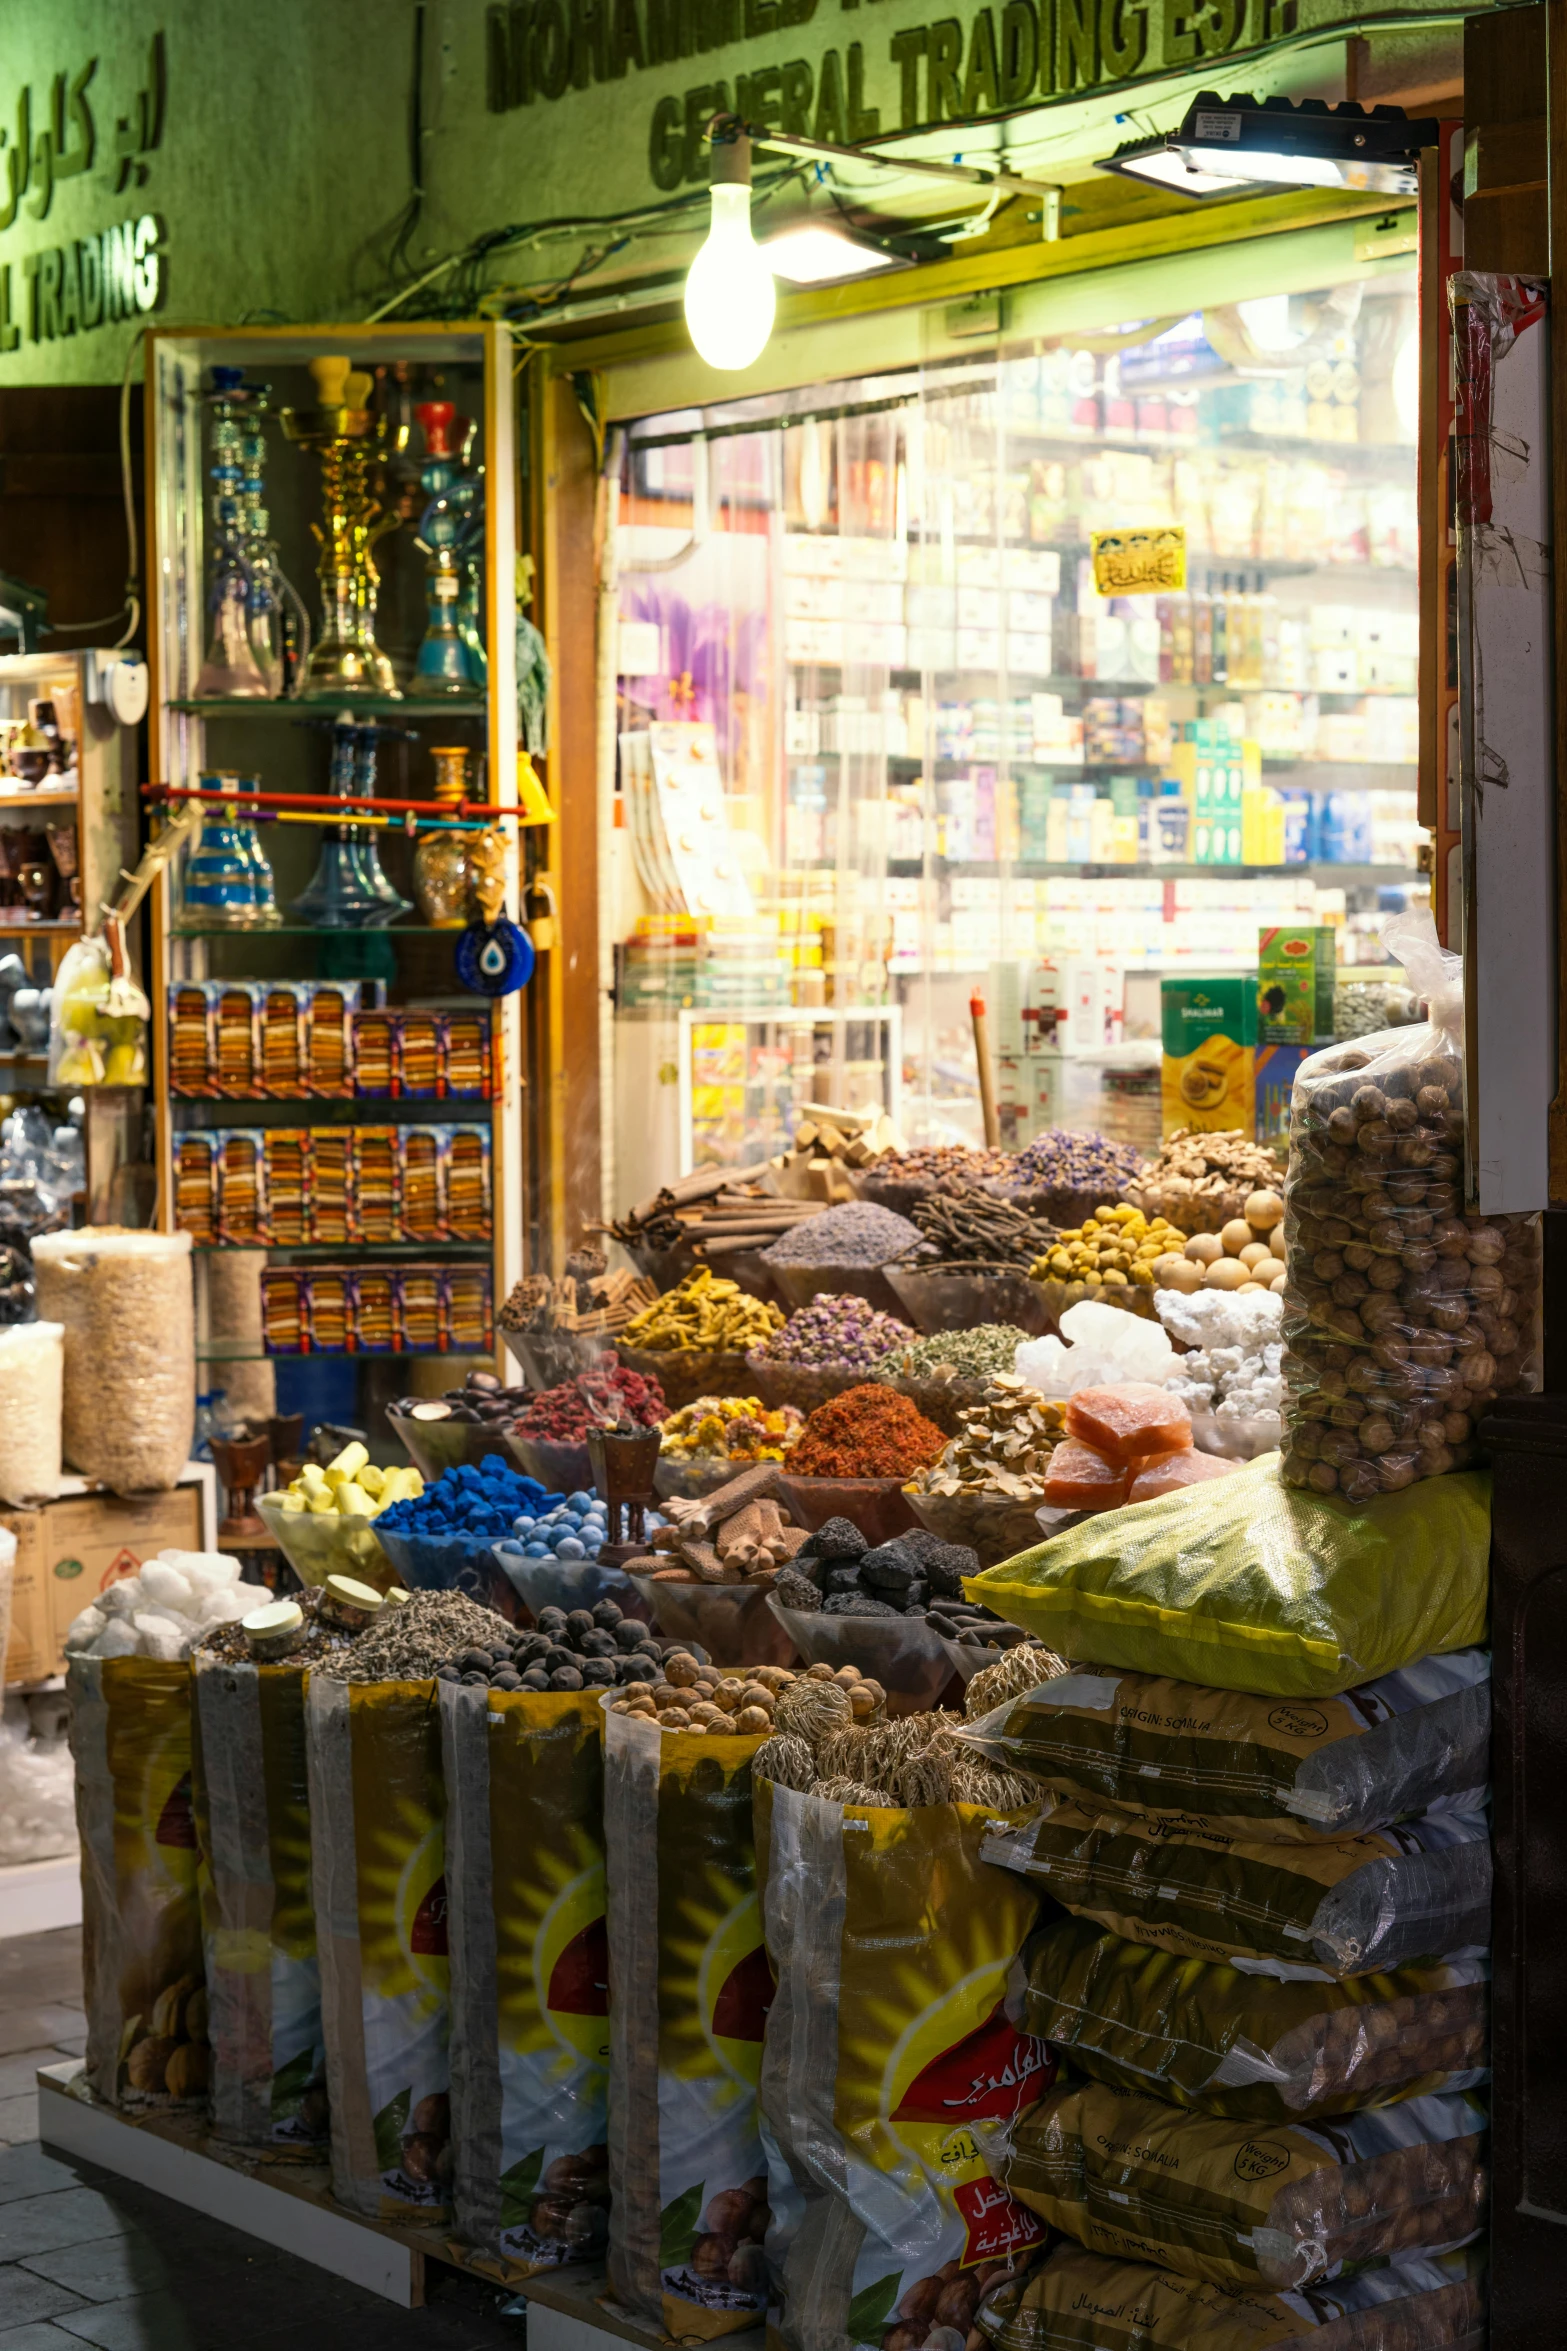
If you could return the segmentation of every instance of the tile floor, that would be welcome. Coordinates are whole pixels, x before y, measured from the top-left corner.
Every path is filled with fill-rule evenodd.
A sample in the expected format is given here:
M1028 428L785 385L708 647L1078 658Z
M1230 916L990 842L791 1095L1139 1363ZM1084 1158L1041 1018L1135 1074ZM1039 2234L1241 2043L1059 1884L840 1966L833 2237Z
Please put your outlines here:
M523 2322L500 2315L495 2291L438 2264L429 2265L429 2306L411 2313L115 2175L43 2150L38 2143L35 2068L83 2051L79 1930L0 1940L0 2351L228 2351L297 2351L302 2342L329 2340L332 2351L523 2351Z

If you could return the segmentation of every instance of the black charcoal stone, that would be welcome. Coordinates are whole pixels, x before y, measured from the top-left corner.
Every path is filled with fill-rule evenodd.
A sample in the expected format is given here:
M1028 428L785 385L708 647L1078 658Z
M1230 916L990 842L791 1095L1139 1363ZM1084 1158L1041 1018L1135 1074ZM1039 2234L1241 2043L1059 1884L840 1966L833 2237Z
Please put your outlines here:
M844 1516L834 1516L808 1538L799 1555L825 1560L857 1559L868 1549L867 1540L858 1528Z
M823 1604L824 1613L858 1617L878 1617L889 1618L898 1616L900 1611L886 1603L861 1593L850 1592L831 1595Z

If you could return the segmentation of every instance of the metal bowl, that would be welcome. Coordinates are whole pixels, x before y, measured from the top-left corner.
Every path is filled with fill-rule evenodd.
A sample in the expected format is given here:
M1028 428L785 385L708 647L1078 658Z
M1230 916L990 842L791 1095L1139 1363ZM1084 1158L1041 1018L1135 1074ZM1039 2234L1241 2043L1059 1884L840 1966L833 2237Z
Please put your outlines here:
M573 1493L589 1491L593 1485L592 1467L585 1442L568 1442L534 1438L515 1433L512 1438L513 1458L522 1471L542 1484L547 1492L565 1497Z
M953 1647L920 1618L862 1618L790 1609L772 1595L768 1605L806 1665L825 1662L836 1670L847 1663L878 1682L887 1693L887 1712L890 1717L928 1711L939 1705L954 1675Z
M375 1521L359 1516L286 1512L279 1494L268 1494L257 1497L256 1509L302 1585L318 1589L330 1574L342 1574L383 1591L400 1579L375 1529Z
M977 1268L972 1272L936 1273L890 1264L885 1273L903 1308L922 1334L969 1329L984 1323L1011 1324L1034 1336L1049 1335L1057 1326L1042 1285L1019 1270Z
M670 1414L704 1396L744 1397L752 1393L747 1383L746 1360L743 1351L643 1350L621 1346L618 1352L623 1367L659 1384Z
M523 1461L509 1424L444 1420L422 1420L387 1407L386 1420L410 1458L427 1481L434 1482L451 1467L477 1466L488 1455L499 1455L511 1467L534 1475Z
M651 1575L631 1574L628 1579L649 1608L653 1625L664 1636L700 1644L715 1665L792 1665L796 1652L787 1632L768 1607L769 1586L760 1583L716 1584L663 1580Z
M780 1490L793 1521L813 1532L834 1516L843 1516L856 1525L874 1547L889 1540L918 1523L899 1478L853 1479L806 1478L779 1471Z
M514 1622L520 1622L524 1607L516 1588L494 1557L495 1537L469 1534L443 1535L413 1535L387 1532L382 1538L386 1555L408 1589L458 1592Z
M558 1607L568 1612L575 1608L591 1608L604 1598L612 1599L621 1608L623 1615L650 1623L650 1610L621 1568L592 1560L533 1559L525 1556L522 1541L505 1537L492 1546L496 1564L535 1621L544 1608Z

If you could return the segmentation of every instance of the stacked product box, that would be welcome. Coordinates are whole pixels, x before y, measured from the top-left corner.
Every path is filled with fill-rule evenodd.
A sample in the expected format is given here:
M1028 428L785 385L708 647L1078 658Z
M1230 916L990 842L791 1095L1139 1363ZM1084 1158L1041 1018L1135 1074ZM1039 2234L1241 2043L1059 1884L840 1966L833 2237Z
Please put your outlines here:
M488 1099L491 1089L491 1018L487 1009L437 1011L360 1005L360 983L207 981L179 983L168 991L170 1086L176 1096L237 1099L378 1097L420 1099Z
M341 1265L273 1265L261 1274L264 1343L269 1356L326 1353L487 1353L493 1348L492 1284L489 1266L481 1265L385 1267Z
M199 1242L248 1247L488 1240L492 1230L491 1138L489 1129L473 1123L367 1128L225 1128L181 1135L176 1147L176 1214L178 1226Z

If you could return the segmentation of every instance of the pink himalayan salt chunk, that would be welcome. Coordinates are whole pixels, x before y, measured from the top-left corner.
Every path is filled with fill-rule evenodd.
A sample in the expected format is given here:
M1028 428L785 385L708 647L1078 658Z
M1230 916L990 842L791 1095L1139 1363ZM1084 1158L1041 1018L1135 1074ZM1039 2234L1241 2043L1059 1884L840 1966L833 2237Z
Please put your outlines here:
M1069 1438L1052 1452L1044 1488L1046 1502L1054 1507L1091 1512L1115 1509L1125 1501L1129 1472L1126 1465L1109 1461L1092 1446Z
M1173 1490L1230 1474L1241 1465L1235 1461L1191 1450L1156 1455L1135 1469L1126 1497L1129 1504L1146 1501Z
M1069 1398L1064 1415L1067 1431L1114 1462L1129 1463L1137 1456L1183 1450L1192 1445L1190 1414L1185 1403L1152 1383L1128 1383L1078 1391Z

